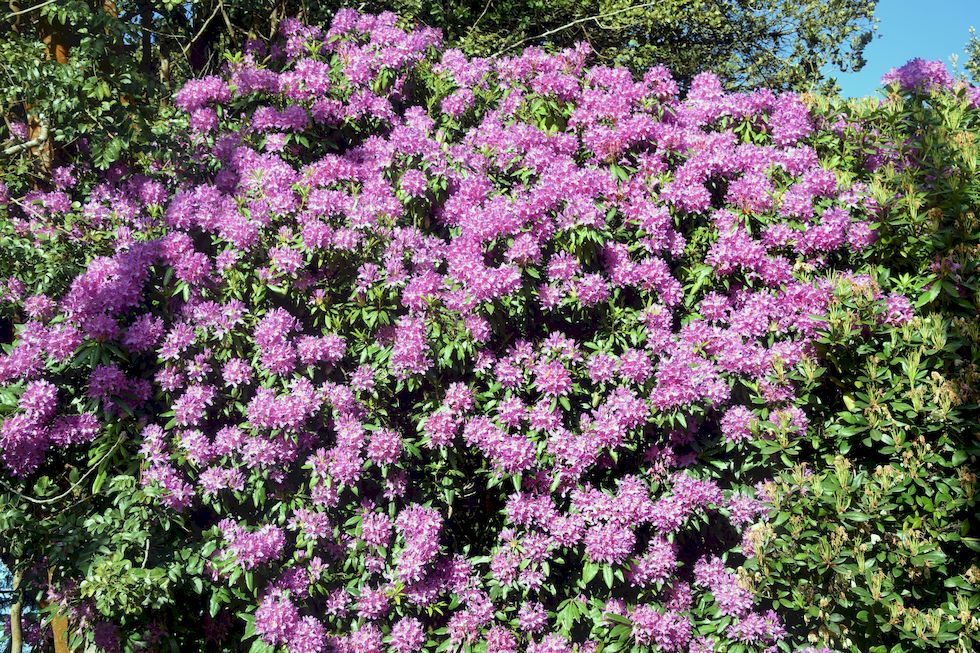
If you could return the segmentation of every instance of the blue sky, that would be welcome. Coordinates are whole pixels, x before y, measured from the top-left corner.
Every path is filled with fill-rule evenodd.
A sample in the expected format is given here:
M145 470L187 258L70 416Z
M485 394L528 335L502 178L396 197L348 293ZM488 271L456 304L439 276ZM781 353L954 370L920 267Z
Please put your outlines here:
M969 27L974 25L980 33L980 0L880 0L876 13L879 20L878 33L865 50L866 65L860 72L836 75L844 96L856 97L874 94L879 87L880 77L891 68L899 66L908 60L917 57L933 60L942 60L950 67L950 54L962 55L964 47L969 39Z

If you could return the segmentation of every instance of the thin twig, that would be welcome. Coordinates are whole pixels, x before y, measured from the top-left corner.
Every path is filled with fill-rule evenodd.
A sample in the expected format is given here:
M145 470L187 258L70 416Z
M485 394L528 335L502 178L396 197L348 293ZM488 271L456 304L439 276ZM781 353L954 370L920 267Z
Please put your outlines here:
M96 470L110 457L115 451L125 438L125 434L121 434L114 445L110 449L101 459L79 478L79 480L61 494L56 496L45 499L38 499L22 494L1 481L0 483L6 490L31 503L38 505L46 505L54 503L70 495Z
M5 19L16 17L16 16L26 14L36 10L38 10L55 2L58 0L46 0L46 1L34 6L22 10L18 10L10 13L5 16Z
M493 0L488 0L482 12L475 22L468 28L467 33L468 34L473 31L486 14L492 1Z
M202 35L210 23L218 14L222 7L220 2L215 6L214 10L203 24L199 30L186 45L182 47L185 57L190 48Z
M220 8L223 19L231 37L234 38L235 29L232 24L223 3L223 0L218 0L218 7Z
M577 19L559 27L535 36L526 38L512 44L504 48L492 55L492 59L510 50L525 43L546 37L584 22L595 21L629 11L638 10L658 4L657 2L647 2L647 3L620 9L602 14Z
M179 40L183 39L185 35L163 32L146 27L140 24L136 24L131 27L142 32L148 32L155 35Z

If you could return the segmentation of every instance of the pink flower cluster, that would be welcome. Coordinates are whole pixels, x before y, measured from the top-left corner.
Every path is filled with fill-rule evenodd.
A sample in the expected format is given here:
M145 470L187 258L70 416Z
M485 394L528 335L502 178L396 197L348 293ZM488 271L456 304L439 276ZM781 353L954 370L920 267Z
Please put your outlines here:
M873 243L877 205L866 188L825 167L811 141L818 128L801 96L769 92L725 93L714 74L699 74L683 99L668 71L656 67L638 79L621 69L589 65L586 46L551 55L537 49L497 60L468 59L457 51L438 52L439 35L429 29L401 30L392 14L370 16L342 9L327 31L286 20L267 58L254 46L224 74L192 81L175 98L191 126L181 184L162 191L144 179L119 196L138 196L126 218L134 242L92 262L59 301L35 297L15 348L0 357L0 383L23 390L17 408L0 429L0 457L17 476L35 472L50 448L90 442L101 430L95 414L57 414L75 396L54 370L77 352L101 420L135 418L145 485L169 509L209 506L229 517L203 536L214 546L210 583L242 586L234 565L259 579L251 611L258 636L295 653L417 651L434 636L496 652L588 653L614 636L607 618L616 615L635 644L667 651L710 650L727 639L768 651L786 635L776 614L759 610L720 556L698 539L702 526L733 528L739 540L767 512L764 502L712 476L698 455L723 440L735 451L757 437L804 435L808 422L783 371L815 356L821 320L834 300L836 265ZM907 298L879 297L881 323L894 326L912 318ZM562 599L580 601L587 628L570 627L555 614ZM726 630L703 636L707 604L732 621ZM44 211L59 211L60 198L46 196ZM104 203L122 202L107 187Z
M267 524L255 532L249 532L229 518L218 524L226 543L224 554L231 556L243 569L248 570L254 569L260 565L279 558L282 552L285 542L284 534L282 530L272 525Z
M14 476L24 477L35 471L43 462L46 454L51 447L61 448L91 442L99 432L99 422L96 416L90 413L58 415L58 388L47 380L36 380L27 383L18 401L17 412L6 417L0 426L0 458Z
M914 58L898 68L891 68L881 79L882 86L897 85L903 92L916 92L926 94L936 91L946 91L965 86L967 95L973 108L980 108L980 86L965 85L961 82L957 83L949 72L944 61L931 61L918 58Z

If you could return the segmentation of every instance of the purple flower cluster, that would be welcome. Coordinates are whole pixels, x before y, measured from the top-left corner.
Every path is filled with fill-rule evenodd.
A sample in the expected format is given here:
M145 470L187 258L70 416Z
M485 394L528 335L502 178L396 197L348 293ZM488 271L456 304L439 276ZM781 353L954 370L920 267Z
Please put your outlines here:
M880 78L883 86L896 85L902 92L927 94L938 91L950 91L963 86L962 82L956 82L943 61L930 61L915 57L898 68L892 68ZM972 108L980 108L980 86L966 86L966 92Z
M61 448L91 442L98 434L100 426L97 417L90 413L58 415L58 387L46 380L29 381L18 399L17 412L6 417L0 426L0 460L14 476L24 477L34 472L44 461L46 454L51 447Z
M637 644L656 647L661 650L668 652L685 651L692 637L692 629L690 621L678 613L669 611L661 613L649 605L637 605L630 614L633 636Z
M229 519L225 519L218 525L227 544L223 554L232 556L244 570L250 570L277 558L281 555L285 542L285 538L282 530L272 525L266 525L254 532L250 532L240 525Z
M872 244L878 207L867 188L825 167L812 142L818 127L801 96L768 92L728 93L710 72L697 76L685 98L662 67L635 78L625 70L589 65L586 46L551 54L538 49L496 60L468 59L456 50L439 53L436 31L400 29L392 13L370 16L342 9L327 31L286 20L267 58L255 45L223 74L190 82L175 98L190 127L182 184L164 188L141 178L91 193L93 222L111 205L121 209L131 238L111 256L96 257L58 301L6 285L30 318L0 361L0 382L20 396L0 428L0 458L15 476L29 476L52 450L90 442L111 419L140 434L141 482L163 505L176 510L207 505L227 517L208 533L211 581L219 586L255 578L254 630L266 643L302 653L329 651L414 653L434 637L495 652L587 653L598 649L614 614L637 645L665 651L709 650L726 640L768 647L785 636L777 615L761 612L718 553L693 544L702 525L725 519L743 537L768 511L764 501L712 478L697 461L704 444L722 439L735 451L758 437L800 437L809 424L783 371L816 356L820 322L835 300L835 265ZM893 294L874 298L881 324L899 326L913 317L907 298ZM81 397L54 370L78 352L88 382ZM594 628L571 628L554 614L561 599L578 601ZM60 189L33 199L39 223L69 197ZM703 605L713 605L732 625L705 637ZM67 410L83 400L99 414Z

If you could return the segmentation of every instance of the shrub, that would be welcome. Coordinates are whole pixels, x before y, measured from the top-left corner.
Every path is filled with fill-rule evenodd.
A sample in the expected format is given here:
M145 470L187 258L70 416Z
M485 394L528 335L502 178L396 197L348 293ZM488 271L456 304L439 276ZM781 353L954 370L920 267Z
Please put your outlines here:
M861 612L842 631L843 612L811 613L785 584L814 585L812 563L832 541L820 536L832 481L822 472L832 433L849 442L865 432L837 407L864 400L846 384L885 382L852 373L880 350L896 373L908 375L913 325L941 323L914 315L920 284L883 274L878 261L907 226L847 133L792 93L725 93L716 76L700 74L683 100L665 68L650 69L639 81L623 70L587 66L587 47L484 61L440 50L437 32L399 29L393 16L343 11L326 32L288 20L270 50L255 42L223 74L190 82L175 99L188 116L184 147L115 185L135 199L132 215L118 214L113 253L94 257L57 300L23 293L16 299L29 319L0 363L4 408L0 455L14 489L11 505L92 484L90 496L114 506L138 481L136 520L170 538L150 569L145 551L119 538L97 551L59 552L52 588L83 636L105 649L208 640L230 651L245 637L255 650L353 650L617 651L627 649L746 651L799 648L811 626L832 644L852 644ZM951 581L971 603L976 595L960 564L939 567L935 543L916 552L944 578L926 585L931 600ZM921 433L936 455L963 456L957 427L966 415ZM946 371L960 355L939 345L934 325L921 355L938 357L920 370ZM973 504L963 482L946 490L956 519ZM785 471L805 460L820 465L819 483ZM146 582L160 585L139 607L110 597L138 595ZM873 158L908 153L884 134ZM919 433L883 456L916 454ZM872 480L883 494L898 486L880 475ZM71 462L88 453L87 478ZM835 475L848 488L868 476ZM796 566L772 558L791 549ZM815 383L832 377L844 392ZM843 523L864 529L844 508Z
M789 454L786 470L774 476L774 520L757 534L760 555L750 562L760 593L803 615L813 636L847 650L973 650L978 634L976 585L978 581L976 499L978 328L978 185L977 112L970 110L971 90L954 91L942 64L914 61L884 77L900 95L880 104L828 109L848 130L844 139L827 141L840 162L861 161L851 153L873 146L872 164L853 167L853 175L879 187L883 199L879 239L869 259L881 284L892 284L916 299L917 316L900 327L884 330L874 328L881 318L868 310L868 288L856 288L841 297L841 305L828 313L820 365L795 375L813 427L809 438Z

